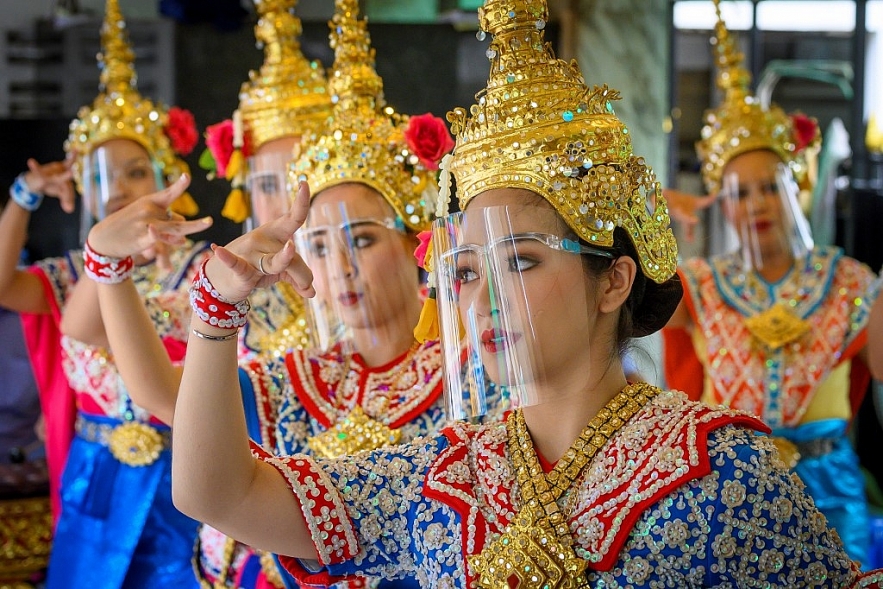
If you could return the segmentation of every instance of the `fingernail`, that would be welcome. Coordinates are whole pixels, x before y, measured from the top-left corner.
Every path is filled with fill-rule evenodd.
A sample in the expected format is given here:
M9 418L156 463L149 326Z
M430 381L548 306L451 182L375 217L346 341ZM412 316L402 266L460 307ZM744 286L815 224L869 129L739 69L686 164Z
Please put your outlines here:
M213 220L211 216L207 216L200 219L201 222L206 223L212 223Z

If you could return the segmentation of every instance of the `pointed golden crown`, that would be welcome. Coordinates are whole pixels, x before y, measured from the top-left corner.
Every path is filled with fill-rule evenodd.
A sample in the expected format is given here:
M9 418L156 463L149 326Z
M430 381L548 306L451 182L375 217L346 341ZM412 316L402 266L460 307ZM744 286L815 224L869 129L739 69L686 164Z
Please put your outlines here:
M331 101L323 68L319 61L308 61L301 51L299 40L302 33L302 22L293 12L298 0L254 0L259 19L255 27L255 37L264 50L264 62L259 71L250 71L248 81L241 86L239 107L245 133L249 135L253 150L272 140L287 136L304 136L321 132L331 112Z
M186 163L177 157L166 131L169 121L168 108L145 98L137 91L134 64L134 54L129 44L127 28L118 4L118 0L107 0L105 17L101 32L101 52L98 56L100 75L100 92L91 106L83 106L78 113L78 117L71 122L69 136L65 144L65 152L76 154L73 167L77 188L82 192L82 174L83 158L102 144L113 139L130 139L143 146L160 169L165 178L173 180L189 170Z
M409 228L419 231L428 228L438 197L438 184L430 162L427 166L410 147L406 134L413 118L397 113L385 103L382 80L375 70L375 53L371 45L366 21L359 18L358 0L336 0L334 17L330 23L330 43L335 52L335 61L329 84L334 104L332 118L324 135L309 141L301 157L291 165L292 178L308 180L313 194L336 185L352 182L365 184L379 192Z
M642 158L633 155L629 131L613 112L612 101L620 98L617 91L604 87L588 89L575 61L568 63L555 57L543 34L549 14L545 0L487 0L479 12L481 31L493 35L487 54L492 63L487 87L476 95L477 102L468 113L461 107L447 114L457 141L450 168L456 179L461 210L478 194L495 188L518 187L537 193L553 206L580 238L591 244L612 247L614 227L625 228L637 249L644 275L661 284L675 273L677 246L669 225L669 213L654 174Z
M700 141L696 143L697 154L701 161L701 172L708 192L714 194L720 190L723 171L728 162L736 156L754 150L771 150L791 166L798 180L805 173L804 148L807 144L816 144L820 139L818 126L814 125L813 136L802 141L797 138L797 130L792 119L777 105L764 106L759 99L750 92L751 76L744 66L744 55L738 51L736 40L728 31L721 15L719 0L714 0L717 17L714 36L711 41L718 72L716 84L724 93L723 103L717 108L706 110Z

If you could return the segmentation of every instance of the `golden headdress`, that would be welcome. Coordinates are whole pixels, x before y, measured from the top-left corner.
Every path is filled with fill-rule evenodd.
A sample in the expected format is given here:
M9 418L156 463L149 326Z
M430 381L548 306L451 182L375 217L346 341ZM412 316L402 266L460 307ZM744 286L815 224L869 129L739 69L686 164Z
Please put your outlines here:
M323 66L317 61L308 61L301 51L299 39L302 33L302 22L293 12L298 0L254 0L258 21L254 29L257 42L264 50L264 61L259 71L249 71L249 80L241 84L239 106L232 119L207 128L206 141L212 162L203 154L200 165L232 181L232 190L221 214L236 222L243 222L249 215L249 205L244 190L246 172L244 160L264 144L280 138L312 136L323 131L331 112L331 101Z
M801 179L806 172L805 147L820 142L819 126L809 117L791 118L776 104L764 106L758 98L750 93L751 76L744 66L744 56L737 48L736 39L730 35L721 15L719 0L715 0L717 19L714 37L711 41L718 72L716 84L724 93L724 101L718 108L706 110L705 123L701 131L701 140L696 143L696 150L702 165L701 171L707 190L713 194L720 190L723 171L728 162L736 156L753 150L771 150L792 168L796 178Z
M336 185L351 182L362 183L378 191L410 229L419 230L427 229L435 209L438 193L435 171L438 161L454 144L442 120L428 115L413 117L397 113L385 103L382 80L375 70L375 52L371 46L366 21L358 18L358 0L336 0L335 13L331 22L330 42L335 51L335 62L329 85L334 105L332 119L325 135L310 141L300 158L291 165L292 178L309 180L313 194Z
M75 154L73 169L78 190L83 191L82 180L83 159L103 143L113 139L131 139L145 148L164 178L172 182L188 170L188 165L176 154L187 155L199 140L191 113L181 109L169 109L141 96L136 87L136 74L134 68L134 54L129 43L125 21L119 9L118 0L107 0L105 17L101 32L102 51L98 56L100 69L100 92L91 106L82 107L70 125L70 133L64 147L66 152ZM173 208L185 214L196 214L196 205L188 195L178 199Z
M447 114L457 141L449 169L455 176L461 209L480 193L495 188L517 187L536 192L552 205L582 240L601 246L612 246L615 226L625 228L634 244L645 276L660 284L671 278L676 270L677 245L669 226L669 213L654 174L642 158L632 154L631 138L625 125L615 116L611 103L620 97L617 91L604 87L588 89L575 61L569 63L556 59L542 32L549 17L545 0L487 0L479 12L481 30L494 36L487 53L493 64L486 89L475 95L478 101L468 113L461 107Z
M255 37L264 50L264 62L259 71L250 71L248 81L241 86L239 108L243 123L243 131L247 134L254 149L272 140L287 136L304 136L321 132L331 112L331 101L327 88L327 82L322 65L317 61L308 61L301 51L299 40L302 33L302 22L293 12L298 0L254 0L259 19L255 27Z

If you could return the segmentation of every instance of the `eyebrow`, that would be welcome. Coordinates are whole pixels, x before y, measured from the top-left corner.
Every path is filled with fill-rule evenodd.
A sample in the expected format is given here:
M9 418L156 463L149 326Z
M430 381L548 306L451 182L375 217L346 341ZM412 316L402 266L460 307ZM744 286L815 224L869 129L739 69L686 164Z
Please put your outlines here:
M150 158L145 156L137 156L123 162L123 166L128 166L137 163L146 163L150 164L151 162Z

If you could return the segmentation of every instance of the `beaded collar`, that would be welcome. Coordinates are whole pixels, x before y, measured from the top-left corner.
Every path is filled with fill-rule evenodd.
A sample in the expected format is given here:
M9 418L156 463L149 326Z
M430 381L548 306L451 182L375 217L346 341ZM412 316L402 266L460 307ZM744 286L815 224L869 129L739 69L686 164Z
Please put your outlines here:
M286 362L294 391L309 414L328 431L309 440L311 448L320 455L330 457L372 449L398 441L400 434L397 430L410 422L429 408L442 394L441 346L437 340L415 345L403 355L381 367L368 367L358 355L343 354L339 347L320 355L307 352L292 352L287 355Z

